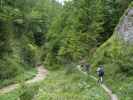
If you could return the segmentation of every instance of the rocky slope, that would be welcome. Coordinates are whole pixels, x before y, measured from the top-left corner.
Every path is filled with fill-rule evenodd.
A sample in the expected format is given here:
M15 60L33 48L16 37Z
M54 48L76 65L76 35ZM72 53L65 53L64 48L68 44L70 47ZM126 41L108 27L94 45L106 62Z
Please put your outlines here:
M117 66L115 67L113 72L117 70L117 72L123 72L128 75L132 73L130 72L133 71L133 67L131 66L133 63L133 46L132 48L133 40L133 6L131 6L133 3L132 3L121 18L120 21L115 30L114 33L111 38L107 41L99 48L97 50L92 59L93 66L98 66L96 65L103 64L108 66L107 70L108 69L110 69L109 67Z
M121 19L121 20L116 29L116 33L117 31L119 35L127 42L128 41L133 42L133 8L128 8L128 9L124 15Z
M124 14L121 18L119 23L115 29L114 33L111 38L107 41L99 48L98 48L96 52L92 58L91 62L93 67L93 72L94 74L98 65L103 64L105 69L105 82L108 86L112 86L110 88L117 94L120 99L121 100L133 100L133 90L132 86L133 82L133 1L127 10L126 10Z

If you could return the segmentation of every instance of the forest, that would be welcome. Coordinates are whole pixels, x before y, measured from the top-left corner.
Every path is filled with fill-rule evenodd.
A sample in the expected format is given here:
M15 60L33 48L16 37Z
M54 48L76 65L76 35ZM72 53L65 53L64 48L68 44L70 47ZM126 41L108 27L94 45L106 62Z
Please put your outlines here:
M125 20L128 16L130 18L127 23L133 23L133 3L132 0L63 0L62 3L57 0L0 0L0 100L116 100L118 99L110 99L107 92L101 86L97 85L97 82L90 76L98 77L96 71L96 70L99 65L103 65L105 71L104 80L104 84L119 98L118 100L133 100L133 86L132 88L133 80L133 46L132 48L133 41L131 40L133 36L133 24L129 28L129 24L126 24ZM42 65L46 72L41 71L44 75L47 72L46 78L39 82L32 84L28 85L25 83L26 81L34 78L38 73L37 67ZM78 70L76 66L83 62L90 64L90 71L87 75ZM4 88L9 86L13 84L20 84L20 86L16 89L7 93L1 94ZM126 29L121 25L125 25L127 27ZM123 33L123 32L121 28L127 31ZM131 33L128 35L122 35L125 34L129 34L127 32ZM130 40L125 42L124 39Z

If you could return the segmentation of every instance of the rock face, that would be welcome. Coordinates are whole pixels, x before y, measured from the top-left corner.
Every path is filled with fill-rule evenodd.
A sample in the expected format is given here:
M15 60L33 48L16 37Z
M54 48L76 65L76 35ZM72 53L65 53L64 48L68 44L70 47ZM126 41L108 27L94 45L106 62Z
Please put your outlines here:
M120 35L123 39L124 40L127 42L131 42L130 43L132 42L133 44L133 7L131 8L129 8L121 19L119 24L116 29L116 34L117 32L119 36Z

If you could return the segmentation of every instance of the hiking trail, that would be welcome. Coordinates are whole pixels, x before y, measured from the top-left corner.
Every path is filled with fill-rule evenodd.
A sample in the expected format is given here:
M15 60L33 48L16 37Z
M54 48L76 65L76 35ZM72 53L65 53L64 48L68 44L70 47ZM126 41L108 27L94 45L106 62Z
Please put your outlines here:
M111 100L118 100L118 99L117 95L112 93L112 92L105 84L101 84L101 86L107 93L110 97ZM91 78L95 80L97 80L97 78L91 75L90 76Z
M29 84L30 84L38 82L44 79L46 76L48 72L42 65L40 66L38 66L37 69L37 74L33 79L29 80L28 80L24 83ZM20 88L20 84L18 83L19 84L14 84L4 87L0 89L0 94L3 94L8 93L18 88L19 86Z
M30 84L41 81L42 80L45 78L48 72L42 65L38 67L37 66L37 71L38 71L37 75L32 79L25 82L26 84ZM20 84L14 84L7 86L0 89L0 94L3 94L8 93L20 87ZM110 100L118 100L118 99L117 95L112 93L112 92L105 84L101 84L101 86L106 92L110 97ZM91 75L90 76L91 78L95 80L97 80L97 78ZM85 72L81 71L85 74L87 73Z
M112 90L108 88L105 84L101 84L100 86L102 87L109 96L110 98L110 100L119 100L117 95L113 93L112 94ZM88 75L86 72L81 71L80 67L78 66L77 65L78 70L82 72L83 74ZM91 78L97 81L97 78L91 75L89 75Z

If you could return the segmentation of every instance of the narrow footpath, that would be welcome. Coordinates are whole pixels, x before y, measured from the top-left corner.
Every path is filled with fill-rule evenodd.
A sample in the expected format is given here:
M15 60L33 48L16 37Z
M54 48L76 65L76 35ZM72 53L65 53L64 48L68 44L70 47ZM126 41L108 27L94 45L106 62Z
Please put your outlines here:
M38 82L44 79L46 76L48 72L42 65L38 67L37 68L37 72L38 72L36 76L32 79L25 82L26 84L30 84ZM0 94L4 94L12 91L16 89L21 85L19 84L14 84L7 86L1 89L0 90Z
M113 93L112 94L112 90L108 88L105 84L101 84L101 86L109 96L110 98L110 100L119 100L117 95ZM83 74L88 75L86 72L81 71L80 66L77 66L78 70L82 72ZM90 77L91 78L97 81L97 78L91 75L89 75Z
M118 99L117 95L112 93L112 92L105 84L101 84L101 86L107 93L110 97L111 100L118 100ZM93 76L90 76L92 79L97 80L97 78Z
M30 84L41 81L42 80L45 78L48 72L43 66L39 66L38 68L37 66L37 71L38 71L37 75L32 79L25 82L26 84ZM12 91L16 89L21 85L19 84L14 84L7 86L1 89L0 90L0 94L4 94ZM105 84L101 84L101 86L107 93L110 97L110 100L118 100L118 99L117 95L112 93L112 92ZM91 75L90 76L91 78L95 80L97 80L97 78ZM84 71L83 73L87 75Z

